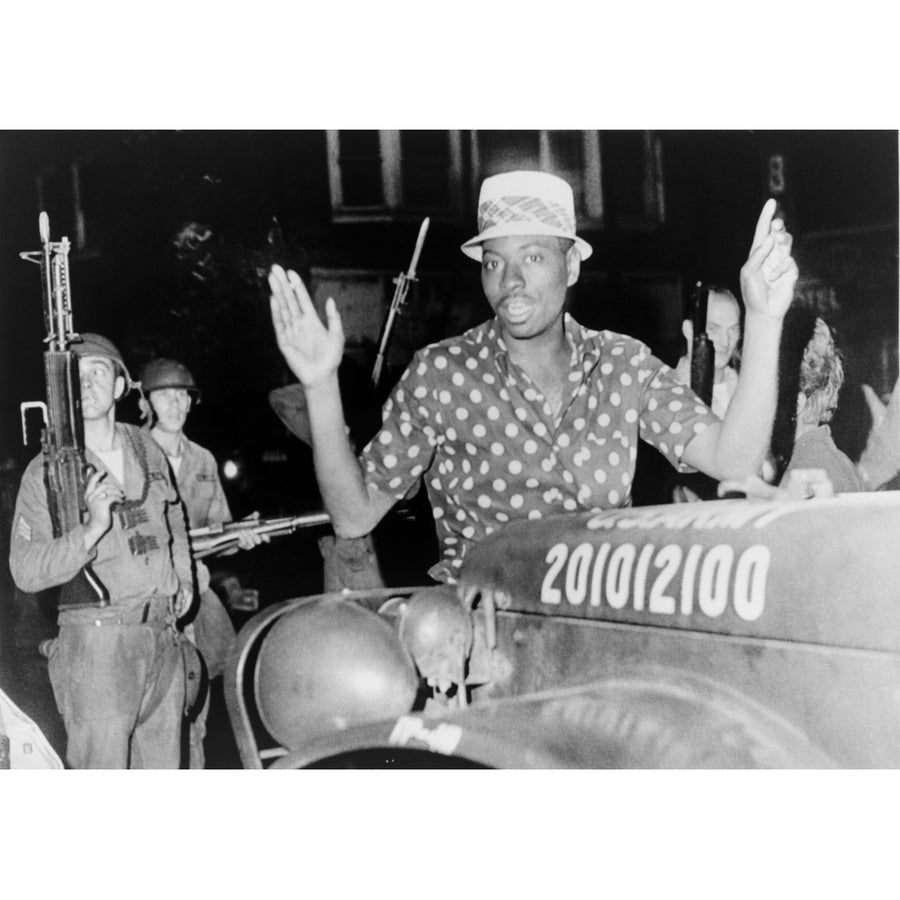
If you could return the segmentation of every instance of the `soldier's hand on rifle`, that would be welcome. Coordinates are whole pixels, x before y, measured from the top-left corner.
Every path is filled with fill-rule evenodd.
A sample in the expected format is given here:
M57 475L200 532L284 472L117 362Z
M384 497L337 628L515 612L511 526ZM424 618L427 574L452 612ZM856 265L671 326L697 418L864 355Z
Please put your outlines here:
M109 529L112 523L111 506L115 503L124 501L125 497L123 489L109 480L107 472L95 471L89 478L85 488L84 498L88 511L88 516L85 529L85 548L90 550Z
M292 270L286 271L276 263L269 274L271 314L278 345L290 369L302 384L308 387L336 373L343 355L344 337L341 321L333 298L328 298L325 307L326 325L321 321L304 284L297 273Z
M237 533L238 548L244 550L248 550L260 545L262 543L269 543L270 539L269 534L261 535L251 530L243 531Z
M792 237L785 229L783 220L774 217L776 206L775 199L770 199L765 204L758 220L750 253L741 271L741 290L748 314L754 313L781 319L790 305L799 272L791 253Z
M249 528L245 530L232 532L237 541L237 546L224 552L220 555L230 555L234 553L239 549L244 550L249 550L263 543L269 543L272 537L266 533L260 534ZM241 520L251 523L259 520L260 516L257 510Z

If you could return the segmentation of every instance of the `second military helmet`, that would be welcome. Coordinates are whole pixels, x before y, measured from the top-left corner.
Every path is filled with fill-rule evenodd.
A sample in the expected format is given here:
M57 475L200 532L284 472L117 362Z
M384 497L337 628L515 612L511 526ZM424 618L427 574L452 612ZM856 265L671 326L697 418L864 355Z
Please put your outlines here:
M195 400L199 401L201 393L189 369L183 364L175 360L166 358L153 360L145 365L141 372L140 379L141 390L145 396L155 390L169 388L179 388L188 390L195 394Z

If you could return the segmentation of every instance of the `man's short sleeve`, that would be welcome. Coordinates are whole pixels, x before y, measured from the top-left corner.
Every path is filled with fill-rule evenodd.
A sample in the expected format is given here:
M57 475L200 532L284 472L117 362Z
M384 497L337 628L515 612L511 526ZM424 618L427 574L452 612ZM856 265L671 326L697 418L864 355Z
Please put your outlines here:
M701 433L709 426L720 422L710 408L687 386L680 383L672 369L651 355L648 366L645 370L644 385L641 393L640 432L642 438L662 453L679 472L692 472L696 470L681 461L686 447L694 437Z
M359 457L363 475L367 485L399 501L408 495L432 462L437 441L435 426L439 412L434 384L436 372L430 364L428 351L419 351L383 406L381 429L362 451Z

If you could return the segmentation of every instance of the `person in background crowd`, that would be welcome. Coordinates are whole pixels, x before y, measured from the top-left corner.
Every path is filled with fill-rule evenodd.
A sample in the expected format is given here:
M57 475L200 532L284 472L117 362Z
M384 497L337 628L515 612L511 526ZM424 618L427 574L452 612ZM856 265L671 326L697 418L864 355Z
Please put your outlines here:
M184 427L193 402L199 402L200 392L188 367L173 359L156 359L146 364L140 375L142 413L148 419L149 433L165 454L174 474L179 494L185 508L190 529L231 522L232 516L219 476L216 462L211 452L185 437ZM236 636L230 616L211 587L209 570L202 560L195 560L199 601L195 617L186 630L193 638L205 661L210 679L220 676ZM203 741L209 702L207 691L203 704L191 726L190 739L190 768L202 768L204 763ZM254 533L249 527L238 535L238 547L249 550L269 538Z
M176 620L188 610L193 599L193 577L185 518L163 452L137 427L116 423L116 402L132 384L122 356L112 342L100 335L85 333L71 348L78 355L86 458L93 470L85 486L86 521L62 536L54 537L41 457L33 459L24 473L16 503L10 555L10 569L20 590L34 592L70 581L88 564L109 594L109 606L60 609L59 634L49 648L49 675L67 735L66 760L74 768L179 768L181 759L182 730L188 693L186 675L189 645L177 630Z
M739 302L729 289L710 285L708 299L706 332L715 349L713 387L711 409L722 420L735 392L738 380L738 372L733 365L741 336L741 311ZM679 360L675 370L676 377L682 384L690 385L690 375L693 339L693 323L689 318L682 323L682 332L687 342L687 352Z
M869 490L896 489L900 486L898 478L900 474L900 379L895 384L888 400L885 404L870 385L863 385L863 391L872 416L872 425L867 442L858 462L857 470L864 486Z
M738 371L732 364L736 358L741 335L741 310L737 300L728 288L709 286L706 332L714 347L712 410L722 420L737 387ZM674 502L692 502L704 499L711 499L716 496L717 482L702 473L682 474L672 472L670 478L673 483L671 494ZM687 343L687 352L679 360L675 369L675 376L681 384L690 385L693 344L693 323L689 318L682 322L682 331Z
M837 407L844 376L842 359L829 326L810 309L798 306L790 309L785 319L780 351L778 401L769 456L761 473L746 480L723 483L719 488L763 499L799 500L874 489L862 476L863 460L869 460L876 479L890 479L895 472L891 457L900 463L900 434L889 427L885 430L886 408L876 399L877 409L873 409L873 427L859 467L837 447L832 437L829 424Z
M270 276L272 318L279 350L306 392L316 473L323 499L338 536L367 535L393 505L424 479L433 511L443 558L429 572L436 581L454 581L470 546L508 522L570 511L597 511L629 504L638 439L644 437L676 466L699 469L716 478L743 477L758 470L768 448L776 398L777 359L782 320L791 302L798 271L790 253L791 241L770 200L763 207L740 279L747 314L741 378L723 423L645 345L628 336L585 329L565 313L566 290L575 283L593 248L575 233L574 193L564 180L543 172L508 172L486 179L479 194L477 235L462 245L462 252L480 263L482 286L495 317L460 335L418 351L384 406L382 429L356 459L346 433L337 378L344 342L340 317L332 298L326 302L323 325L298 274L273 266Z
M837 407L844 376L841 356L828 325L809 311L798 308L789 312L785 322L786 335L795 329L805 336L811 333L803 348L798 379L790 379L786 373L783 380L786 385L796 383L798 388L793 396L793 441L781 482L793 477L798 470L823 470L836 493L855 492L865 489L853 463L836 445L831 435L829 424ZM783 357L788 364L795 358L789 353Z

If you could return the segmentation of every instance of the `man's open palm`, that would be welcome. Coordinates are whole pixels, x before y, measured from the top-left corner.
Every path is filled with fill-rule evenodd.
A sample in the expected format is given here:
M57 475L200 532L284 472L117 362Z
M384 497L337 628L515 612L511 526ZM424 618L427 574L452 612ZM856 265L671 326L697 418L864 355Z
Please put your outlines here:
M276 263L269 274L271 314L278 346L293 373L304 386L310 386L336 372L343 356L344 336L341 321L333 298L328 298L325 308L326 324L322 323L305 286L297 273L292 270L286 271Z

